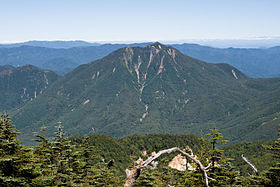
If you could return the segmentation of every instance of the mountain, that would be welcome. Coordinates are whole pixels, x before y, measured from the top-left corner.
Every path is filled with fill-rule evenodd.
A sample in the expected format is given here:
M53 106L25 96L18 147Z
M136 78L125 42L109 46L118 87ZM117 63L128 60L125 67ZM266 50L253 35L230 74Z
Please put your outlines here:
M119 49L99 60L80 66L57 81L53 84L34 100L12 114L15 125L22 133L23 141L29 140L33 131L38 131L42 125L53 127L59 122L63 124L68 135L81 135L91 133L93 128L95 133L109 135L115 137L121 137L133 134L153 133L198 134L203 130L216 126L233 142L239 142L244 140L269 139L275 137L280 115L279 110L280 102L278 97L280 92L280 79L251 79L235 68L226 64L211 64L184 55L174 48L165 46L159 43L154 43L143 48L139 47L127 47ZM52 128L48 128L47 134L52 135Z
M8 110L19 107L31 100L35 98L39 95L53 82L59 78L54 72L43 70L31 65L27 65L20 67L14 68L16 67L5 65L7 66L0 66L0 112L8 111Z
M6 44L0 44L0 48L8 48L24 46L44 47L49 48L66 48L64 49L75 47L80 47L97 46L101 44L97 43L92 43L78 40L74 41L38 41L34 40L36 41L29 41L20 43Z
M15 68L13 66L9 65L3 65L5 66L0 66L0 73L4 71L7 71L12 70Z
M120 48L130 46L136 46L143 47L151 43L120 44L108 44L92 46L87 46L92 44L81 41L72 41L67 42L61 41L46 42L42 41L31 41L18 45L12 45L8 47L4 44L0 50L0 65L4 65L9 64L15 66L21 66L27 64L31 64L44 69L49 69L61 75L69 72L79 65L91 62L91 61L99 59ZM263 77L279 77L280 62L279 61L280 47L276 47L260 49L232 48L216 48L193 44L172 44L172 46L187 55L207 62L216 63L226 63L231 65L240 70L249 76L262 78ZM72 46L74 48L68 48Z
M78 66L78 65L88 63L92 61L103 57L115 50L127 46L126 44L105 44L100 46L82 47L77 47L66 49L60 49L40 47L28 46L24 46L9 48L0 48L0 65L5 65L7 64L15 66L22 66L28 64L36 66L43 69L48 69L52 70L61 75L65 74L65 73L69 72ZM146 46L146 42L141 44L130 44L133 46Z
M250 49L242 48L216 48L194 44L175 44L172 46L181 51L181 52L185 54L201 60L213 63L226 63L231 65L245 73L247 75L251 77L265 78L266 77L279 77L280 63L280 47L275 47L260 49L262 48L254 48Z
M216 39L190 40L183 40L175 42L176 43L194 43L202 45L211 46L217 48L227 48L231 47L238 48L267 48L277 46L280 44L280 37L253 37L255 38L241 39Z

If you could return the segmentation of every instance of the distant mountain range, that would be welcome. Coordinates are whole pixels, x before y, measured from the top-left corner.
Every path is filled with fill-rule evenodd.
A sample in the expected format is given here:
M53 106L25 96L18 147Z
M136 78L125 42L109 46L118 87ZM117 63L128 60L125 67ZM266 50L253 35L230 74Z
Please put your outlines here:
M4 44L0 44L0 48L9 48L25 46L41 47L52 48L66 48L64 49L75 47L83 47L94 46L98 46L102 44L96 43L92 43L79 40L75 40L77 41L29 41L20 43Z
M280 37L270 37L262 36L264 37L260 37L237 39L193 39L181 40L169 41L171 40L161 41L165 44L188 43L203 45L206 46L210 46L216 48L227 48L231 47L240 48L268 48L280 45ZM143 42L131 42L133 41L127 42L122 41L116 42L117 41L97 42L91 42L79 40L67 41L58 40L56 41L42 41L34 40L32 41L13 43L0 44L0 47L18 47L26 45L31 46L43 47L54 48L66 48L79 47L98 46L107 43L107 44L126 43L128 44L133 43L145 43Z
M61 49L29 46L25 46L9 48L0 48L0 65L7 65L20 66L24 65L29 64L45 69L49 69L61 75L69 72L81 64L85 64L97 59L101 58L105 56L113 51L126 46L128 46L124 44L107 44L99 46L83 47L78 47L66 49L59 48ZM147 44L143 43L144 44L132 44L132 46L144 46Z
M99 59L120 48L129 46L133 47L136 46L143 47L150 43L120 44L106 44L102 45L94 43L89 43L81 41L65 42L61 41L47 42L32 41L21 44L11 44L10 46L4 45L0 49L0 65L6 65L21 66L27 64L34 65L44 69L49 69L61 75L63 75L69 72L78 66ZM207 62L216 63L226 63L231 65L240 70L250 77L260 78L279 77L280 75L280 47L276 47L260 49L228 48L216 48L198 45L196 44L173 44L172 46L187 55Z
M172 45L177 49L181 51L181 52L185 54L204 61L212 63L226 63L231 65L235 67L243 72L250 77L258 78L279 77L280 73L280 46L276 47L269 48L263 49L257 49L235 48L215 48L193 44L184 44L180 45Z
M37 131L44 125L48 127L47 135L52 136L54 128L58 122L62 123L68 135L82 135L90 133L106 134L115 137L121 137L133 134L154 133L193 134L199 134L201 130L205 130L217 126L232 143L248 140L270 139L276 137L278 125L280 121L280 79L251 79L237 69L227 64L213 64L204 62L185 55L174 48L158 43L154 43L145 47L124 47L113 52L103 58L87 64L81 65L52 84L37 97L20 108L12 111L12 119L18 129L22 132L21 136L23 141L28 142L32 136L32 132Z
M238 39L206 39L202 40L198 39L194 40L189 40L175 41L171 43L194 43L202 45L215 47L218 48L227 48L231 47L238 48L268 48L280 45L280 37L268 37L264 36L262 37L258 37Z

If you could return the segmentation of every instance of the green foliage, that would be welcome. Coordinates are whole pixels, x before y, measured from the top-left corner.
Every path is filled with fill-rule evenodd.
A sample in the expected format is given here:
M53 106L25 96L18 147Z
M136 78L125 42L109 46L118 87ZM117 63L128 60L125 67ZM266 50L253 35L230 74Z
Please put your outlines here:
M264 171L268 169L270 167L276 164L276 160L273 157L272 153L268 150L263 147L266 146L272 145L273 141L256 141L254 142L245 142L233 145L231 145L223 147L225 156L234 159L231 162L238 170L242 176L250 176L247 174L252 173L252 169L241 157L242 154L252 162L256 167L259 171Z
M163 149L165 149L173 147L178 147L183 149L187 147L185 146L191 146L194 151L198 151L204 145L202 141L197 137L193 135L182 135L162 134L148 134L144 135L137 135L129 136L124 138L120 138L118 141L128 150L129 155L141 156L139 155L141 155L143 151L145 151L150 154L154 151L157 152ZM208 141L206 144L209 145Z
M1 186L77 186L81 185L86 186L111 186L120 185L122 182L119 177L114 175L116 172L114 168L110 168L107 163L99 161L95 164L91 161L95 157L90 155L92 153L93 147L86 144L82 144L76 147L69 139L64 137L64 133L60 124L57 127L56 136L51 141L44 136L45 128L43 127L40 133L35 133L36 141L40 143L34 149L27 146L20 145L17 136L18 133L11 123L9 117L6 115L2 115L0 121L0 180Z
M201 129L207 129L215 125L233 144L246 140L272 139L277 136L274 132L280 119L279 106L280 83L279 79L251 79L230 65L222 64L210 64L184 55L173 48L156 43L143 48L137 47L130 47L119 49L103 58L88 64L80 66L51 85L36 99L20 108L13 111L14 121L18 129L24 132L20 137L24 143L30 143L31 131L39 131L42 124L47 124L46 137L52 137L57 121L61 121L65 126L66 134L70 136L88 135L94 129L95 133L107 135L118 138L134 134L157 133L182 134L194 134L198 135ZM164 67L160 73L161 60ZM234 77L232 71L234 71L238 79Z
M99 162L98 164L93 164L92 159L95 159L92 155L93 147L87 144L82 144L78 146L73 145L70 139L64 137L64 133L60 124L57 127L56 137L50 142L45 137L42 133L36 135L39 139L40 144L36 147L35 151L37 158L37 162L40 166L40 170L42 171L42 175L40 179L36 178L34 182L47 184L50 185L71 185L71 186L79 184L101 186L106 185L113 184L117 182L117 178L114 178L110 169L103 165ZM46 176L57 176L55 177L48 177L46 180ZM44 132L44 129L41 130Z
M274 166L269 168L267 172L265 173L266 177L270 180L270 183L268 183L272 186L280 186L280 138L278 138L273 144L269 146L265 146L265 148L272 152L274 158L277 162ZM280 129L278 129L278 134L280 137Z
M234 169L234 168L230 162L232 160L231 158L227 158L224 154L224 150L220 147L228 142L228 140L222 140L223 136L215 127L212 129L210 129L210 133L206 135L209 136L209 141L212 145L210 150L206 151L209 153L208 158L211 163L211 166L208 173L210 177L214 179L210 181L210 184L216 186L229 185L238 184L237 180L238 174ZM208 154L204 154L205 157Z
M209 140L212 146L212 148L213 149L209 150L211 163L212 163L212 166L215 166L216 162L217 164L221 161L224 151L222 150L217 148L217 144L219 145L223 145L227 143L229 141L227 140L219 140L224 137L222 135L215 127L212 129L210 129L211 132L207 134L210 138Z
M33 179L40 174L35 170L33 149L26 146L20 145L17 136L18 132L11 123L8 114L1 114L0 123L0 184L3 186L25 186L31 183L32 179Z
M279 186L280 182L280 166L279 162L280 156L280 144L278 138L275 142L270 141L266 141L250 142L252 143L247 142L236 145L229 146L225 148L227 155L231 155L236 158L233 162L238 168L243 176L247 176L247 172L251 171L251 169L244 161L240 160L241 153L246 153L251 162L256 166L259 171L261 171L259 176L251 175L248 177L237 177L240 184L252 185L275 186Z
M1 126L1 131L0 135L1 141L1 145L0 149L1 151L0 153L4 155L13 155L18 150L20 146L19 144L19 140L17 139L17 135L18 133L14 126L11 124L9 116L6 114L1 114L0 124Z
M28 65L16 68L11 66L0 66L0 112L11 110L22 106L30 101L36 99L34 98L38 96L51 84L58 79L58 75L48 70L42 70L34 66Z
M37 144L35 148L28 147L20 144L17 137L18 133L11 123L8 115L5 114L0 117L0 184L3 186L122 186L124 182L124 169L134 165L134 160L139 157L146 158L150 155L152 151L158 151L168 148L177 146L183 149L187 146L191 147L196 158L199 159L206 167L210 161L212 164L208 171L208 176L214 179L209 181L210 186L260 185L269 186L279 186L280 175L279 146L279 139L272 143L268 142L258 142L251 144L245 143L237 145L243 149L236 149L238 153L247 150L248 155L258 150L258 145L265 144L265 148L273 154L276 163L266 171L262 171L260 176L253 175L249 177L240 175L239 169L235 162L227 156L231 154L229 147L225 148L226 155L222 146L226 141L222 140L223 136L216 128L210 129L209 140L206 140L203 135L199 138L191 135L137 135L119 139L114 139L104 135L95 135L80 137L67 138L60 123L57 126L57 130L54 138L48 139L45 135L46 129L44 126L39 133L35 133ZM176 154L174 153L165 157L159 158L159 166L154 170L144 170L136 182L134 186L165 186L169 185L180 186L205 186L204 177L199 169L182 171L174 170L167 165ZM188 161L192 165L192 161Z
M158 184L154 182L156 181L155 177L152 175L151 171L147 170L144 170L141 174L140 176L134 184L133 186L137 187L141 187L145 186L149 187L158 186Z
M268 145L263 146L268 150L272 152L274 159L277 159L275 160L280 161L280 138L277 139L277 140L272 143L274 144ZM280 129L278 129L279 137L280 135Z

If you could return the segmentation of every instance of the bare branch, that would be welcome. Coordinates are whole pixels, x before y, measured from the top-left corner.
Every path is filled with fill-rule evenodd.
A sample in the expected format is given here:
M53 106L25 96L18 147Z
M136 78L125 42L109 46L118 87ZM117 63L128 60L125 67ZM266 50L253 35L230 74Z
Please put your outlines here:
M153 161L151 163L152 166L148 165L146 168L153 170L157 168L158 162L156 161L157 162Z
M244 161L252 168L255 174L255 175L259 175L259 173L256 167L245 157L244 157L243 153L241 156Z
M209 186L208 181L208 179L213 180L215 180L207 176L207 169L210 167L211 163L206 167L204 167L202 163L198 160L189 154L183 151L177 147L173 147L173 148L162 150L155 154L151 156L141 164L135 167L127 172L127 179L125 183L124 187L132 187L133 184L137 179L140 175L142 170L148 168L150 168L149 164L150 164L155 160L161 156L163 154L169 154L173 152L179 152L183 155L192 160L198 165L204 176L206 186L208 187Z
M210 177L207 178L214 181L216 180Z
M210 168L211 164L210 162L207 167L204 168L207 170Z

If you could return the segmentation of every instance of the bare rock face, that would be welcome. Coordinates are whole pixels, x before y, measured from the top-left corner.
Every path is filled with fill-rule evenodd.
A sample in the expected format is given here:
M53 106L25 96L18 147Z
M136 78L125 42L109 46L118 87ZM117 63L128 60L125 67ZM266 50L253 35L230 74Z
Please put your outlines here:
M174 157L170 163L169 162L168 166L174 169L176 169L180 171L186 171L186 166L187 162L186 158L185 158L180 154L178 154L178 155Z

